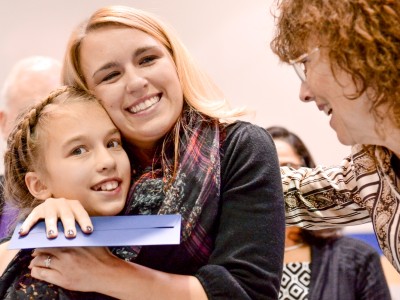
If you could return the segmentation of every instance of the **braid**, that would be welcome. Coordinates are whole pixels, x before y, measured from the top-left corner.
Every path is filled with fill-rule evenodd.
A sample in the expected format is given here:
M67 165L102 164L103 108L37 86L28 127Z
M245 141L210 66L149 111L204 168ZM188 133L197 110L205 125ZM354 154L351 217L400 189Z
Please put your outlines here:
M7 147L4 158L5 170L5 198L20 210L23 216L40 203L31 195L25 183L25 176L28 172L38 170L41 166L42 151L39 150L41 143L39 140L40 130L40 122L46 114L45 108L51 104L60 104L69 101L73 101L72 98L90 100L91 96L76 88L72 87L62 87L50 93L48 97L27 109L25 112L20 115L14 128L8 138Z

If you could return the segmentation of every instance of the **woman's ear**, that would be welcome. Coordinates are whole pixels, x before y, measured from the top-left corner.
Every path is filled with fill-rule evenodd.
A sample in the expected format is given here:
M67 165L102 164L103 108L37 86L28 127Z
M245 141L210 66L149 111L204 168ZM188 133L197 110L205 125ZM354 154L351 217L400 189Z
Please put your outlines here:
M36 172L28 172L25 176L25 182L31 194L36 198L42 200L46 200L46 199L51 197L52 195L51 191L50 190L41 178L39 174Z

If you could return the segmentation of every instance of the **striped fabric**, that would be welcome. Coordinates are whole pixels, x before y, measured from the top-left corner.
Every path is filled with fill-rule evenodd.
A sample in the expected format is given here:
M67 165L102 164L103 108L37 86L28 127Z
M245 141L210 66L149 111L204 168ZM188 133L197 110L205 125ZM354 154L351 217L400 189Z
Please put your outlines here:
M329 227L340 227L350 225L356 225L372 221L375 232L381 248L384 254L399 272L400 271L399 234L399 214L398 210L400 199L398 181L391 165L392 154L388 149L378 146L371 146L357 145L352 147L352 154L342 161L340 165L328 167L319 166L313 169L303 168L297 170L286 167L281 167L286 210L286 225L295 225L310 229L321 229Z

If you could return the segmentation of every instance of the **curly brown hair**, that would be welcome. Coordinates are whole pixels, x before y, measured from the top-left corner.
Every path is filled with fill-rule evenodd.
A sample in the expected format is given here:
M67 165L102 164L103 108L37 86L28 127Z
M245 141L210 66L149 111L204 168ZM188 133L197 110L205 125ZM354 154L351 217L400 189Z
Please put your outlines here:
M331 64L333 75L336 68L341 69L349 73L358 88L356 94L347 96L350 100L358 97L368 89L368 96L372 102L372 112L379 123L385 116L376 109L382 105L387 105L393 114L395 124L400 128L400 1L392 0L276 0L276 31L271 44L272 51L279 56L282 61L287 62L298 57L313 47L317 46L326 48Z
M73 87L62 87L49 94L49 96L38 103L28 108L18 117L17 122L13 130L8 137L7 146L4 158L5 175L4 190L5 199L20 211L20 218L24 217L36 206L41 203L31 195L25 181L25 176L28 172L33 171L43 170L46 149L44 149L44 140L47 136L43 133L51 127L50 121L54 115L52 113L57 106L80 102L96 102L100 106L100 104L94 96L80 89Z

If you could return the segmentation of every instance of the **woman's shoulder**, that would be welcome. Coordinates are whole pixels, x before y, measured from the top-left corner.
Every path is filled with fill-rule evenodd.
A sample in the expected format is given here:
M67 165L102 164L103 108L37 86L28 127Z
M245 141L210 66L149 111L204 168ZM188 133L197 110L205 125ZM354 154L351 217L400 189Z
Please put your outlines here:
M231 123L228 123L223 125L226 129L228 133L232 134L233 133L250 131L248 132L258 132L258 131L262 132L267 133L266 129L263 128L253 123L252 123L245 121L238 120Z
M222 131L221 144L221 154L223 158L223 162L232 162L232 159L237 162L261 164L261 165L270 166L272 160L278 171L278 162L275 145L269 133L263 128L257 125L244 121L237 121L224 126Z
M261 142L264 146L269 143L273 143L272 139L266 129L263 128L255 124L249 122L243 121L235 121L235 122L223 125L225 134L226 134L225 139L226 141L239 140L243 141L250 140L254 143Z

